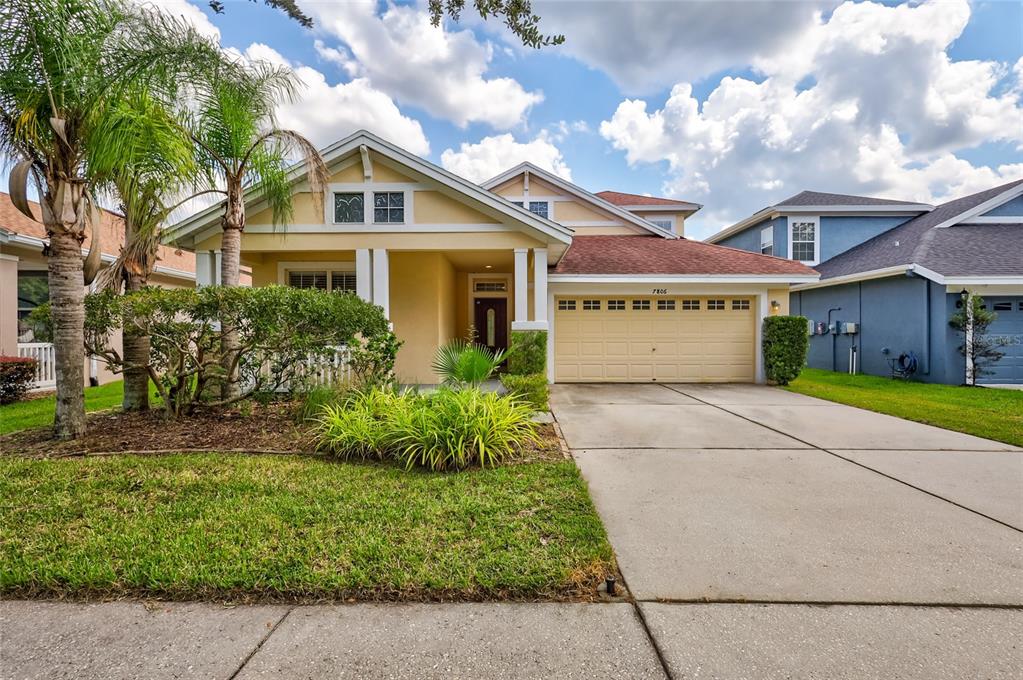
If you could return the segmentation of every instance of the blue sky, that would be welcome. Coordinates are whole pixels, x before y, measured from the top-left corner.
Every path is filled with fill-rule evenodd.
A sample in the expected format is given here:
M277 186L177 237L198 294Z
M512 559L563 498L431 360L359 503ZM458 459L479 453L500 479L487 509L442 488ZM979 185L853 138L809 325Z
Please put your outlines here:
M324 145L364 126L477 182L527 158L591 190L612 189L687 199L706 206L687 226L691 235L702 238L759 208L805 189L938 201L1023 176L1023 2L956 0L918 3L758 2L533 2L545 28L566 34L564 47L525 50L499 25L481 22L467 11L462 23L429 28L421 4L298 2L317 22L309 31L272 9L243 0L228 0L226 14L214 15L202 0L163 0L162 10L183 13L241 53L290 63L309 88L301 101L281 109L280 120Z

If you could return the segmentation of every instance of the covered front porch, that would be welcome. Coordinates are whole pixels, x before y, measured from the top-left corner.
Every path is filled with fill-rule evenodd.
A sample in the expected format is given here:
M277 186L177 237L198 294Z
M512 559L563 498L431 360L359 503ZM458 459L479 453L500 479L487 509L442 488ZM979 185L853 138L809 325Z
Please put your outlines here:
M400 382L408 384L432 384L439 381L431 366L437 347L453 339L474 336L477 341L494 349L507 349L513 330L548 330L547 280L548 248L522 245L515 247L487 249L462 248L401 250L390 248L362 248L328 251L303 250L243 252L243 263L251 268L253 285L289 285L353 293L382 307L403 345L398 354L396 373ZM200 285L215 282L219 264L217 251L199 252L197 262Z

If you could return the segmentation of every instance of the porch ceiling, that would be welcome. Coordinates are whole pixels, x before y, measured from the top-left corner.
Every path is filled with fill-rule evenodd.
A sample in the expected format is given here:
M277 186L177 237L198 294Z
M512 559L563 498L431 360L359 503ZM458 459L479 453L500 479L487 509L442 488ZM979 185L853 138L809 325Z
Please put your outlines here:
M480 251L447 251L445 255L454 267L461 272L481 273L490 272L511 272L514 268L514 256L512 250L482 250Z

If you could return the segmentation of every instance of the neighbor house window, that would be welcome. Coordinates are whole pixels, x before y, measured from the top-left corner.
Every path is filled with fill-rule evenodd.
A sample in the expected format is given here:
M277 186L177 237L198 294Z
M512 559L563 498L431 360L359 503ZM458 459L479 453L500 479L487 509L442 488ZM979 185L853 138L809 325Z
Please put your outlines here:
M288 272L288 285L295 288L316 289L327 291L344 292L354 292L356 288L356 273L351 271L337 271L297 270Z
M529 211L544 218L549 218L549 205L547 201L529 201Z
M682 311L697 311L701 309L701 304L699 299L682 299Z
M657 311L675 311L676 307L676 302L672 299L657 299Z
M404 192L374 192L374 223L404 223L405 219L404 214Z
M803 262L817 262L818 232L819 219L815 218L790 218L791 252L791 259Z
M340 192L334 194L334 223L364 223L364 193L348 193Z
M773 226L769 226L761 229L760 242L760 253L766 255L773 255Z
M576 300L558 300L558 311L576 311Z
M607 301L607 309L610 311L624 311L626 307L625 299L613 299Z
M651 306L651 301L648 299L633 299L632 302L632 309L636 311L643 311L650 310Z
M583 301L583 311L599 311L601 308L601 301L599 300L587 299Z
M750 309L750 300L744 300L732 299L731 302L731 308L733 311L748 310Z
M725 309L725 301L721 299L712 299L707 301L707 310L716 310L720 311Z
M1012 311L1012 302L997 302L993 304L992 311Z

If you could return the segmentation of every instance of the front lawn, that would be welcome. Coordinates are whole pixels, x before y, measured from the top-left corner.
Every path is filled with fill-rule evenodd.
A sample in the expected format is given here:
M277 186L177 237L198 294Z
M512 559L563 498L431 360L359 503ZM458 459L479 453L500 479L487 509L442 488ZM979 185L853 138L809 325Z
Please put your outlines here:
M577 468L571 461L545 461L453 474L406 471L391 465L346 463L305 455L176 454L147 456L127 455L44 460L15 457L0 458L0 592L7 596L112 597L126 595L189 599L265 600L411 599L415 600L592 597L599 582L615 569L612 551Z
M1023 391L963 387L910 382L866 375L851 375L815 369L804 369L800 376L784 389L969 434L1023 447Z
M0 406L0 434L36 427L50 426L53 422L55 407L55 395L52 394L44 397L32 398L6 405ZM116 381L85 389L85 407L87 412L103 410L121 406L123 398L123 381Z

